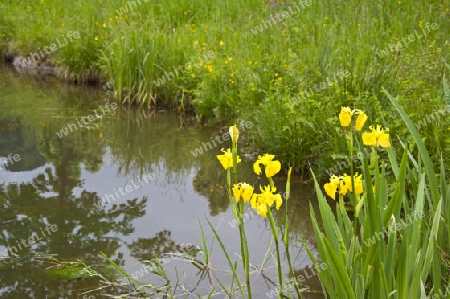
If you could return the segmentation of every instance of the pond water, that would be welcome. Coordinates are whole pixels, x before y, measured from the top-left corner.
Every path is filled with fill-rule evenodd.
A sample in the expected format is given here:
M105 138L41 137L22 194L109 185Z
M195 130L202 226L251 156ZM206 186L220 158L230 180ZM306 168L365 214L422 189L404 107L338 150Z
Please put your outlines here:
M222 290L219 281L227 286L231 284L230 267L207 222L207 218L217 230L233 261L238 261L240 273L239 246L239 233L235 225L225 188L226 174L216 158L222 146L229 147L226 141L222 145L211 141L222 134L215 128L203 128L176 115L166 112L142 112L113 107L104 100L106 94L101 89L69 86L50 78L40 78L11 72L0 66L0 298L101 298L105 294L117 295L131 293L134 289L113 285L109 286L96 277L87 278L65 275L63 269L70 263L82 262L102 270L107 279L113 280L111 268L103 267L109 263L100 255L100 251L144 284L164 285L165 281L159 276L147 273L144 261L160 258L177 294L185 294L184 298L198 298L188 293L206 295L213 289ZM313 190L294 176L288 214L291 221L291 253L296 274L303 275L310 292L305 292L303 298L322 298L320 284L302 242L302 238L316 255L316 248L309 213L309 201L315 202ZM255 266L250 277L254 298L270 298L267 293L276 288L276 264L272 257L263 265L269 246L274 249L270 228L267 221L248 209L246 227L251 262ZM204 232L207 244L212 246L209 266L205 269L166 253L182 253L200 245L200 225ZM257 178L252 171L252 155L243 155L238 177L256 186L267 183L265 178ZM279 174L276 183L280 192L284 192L285 177ZM193 258L203 260L202 252L196 252ZM194 150L202 146L207 149L201 154ZM285 276L289 278L288 268L284 264ZM239 143L245 144L245 131ZM212 298L226 298L222 293ZM284 219L284 210L280 209L280 217Z

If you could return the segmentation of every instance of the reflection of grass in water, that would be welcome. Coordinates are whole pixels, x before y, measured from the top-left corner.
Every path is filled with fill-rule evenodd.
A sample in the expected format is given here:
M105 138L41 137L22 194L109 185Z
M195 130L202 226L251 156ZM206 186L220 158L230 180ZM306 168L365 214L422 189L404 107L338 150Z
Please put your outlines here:
M180 175L183 169L189 170L194 164L194 158L184 154L190 149L190 145L196 136L191 129L182 130L177 127L179 125L175 116L164 114L158 114L153 117L148 117L136 116L140 112L132 111L118 111L119 121L111 120L108 126L103 133L103 139L109 146L114 159L113 163L117 165L118 173L125 176L129 175L139 177L145 173L154 172L164 172L165 174ZM159 163L164 160L163 164Z

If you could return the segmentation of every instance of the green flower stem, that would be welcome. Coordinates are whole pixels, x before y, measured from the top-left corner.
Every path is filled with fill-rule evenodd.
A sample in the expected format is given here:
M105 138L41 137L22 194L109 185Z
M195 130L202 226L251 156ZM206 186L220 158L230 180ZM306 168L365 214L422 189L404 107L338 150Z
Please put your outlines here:
M240 232L241 244L241 252L243 263L246 282L248 290L248 298L252 298L251 290L250 286L249 269L250 264L249 257L248 247L244 226L244 212L244 202L242 198L239 203L241 213L240 216L239 228Z
M228 167L227 172L227 189L229 197L232 198L231 180L231 177L230 170Z
M356 200L355 188L354 179L355 171L354 173L353 152L353 146L354 142L353 129L350 129L350 138L347 143L348 148L350 156L350 170L351 182L352 190L350 198L351 198L353 207L355 208L357 203Z
M290 177L292 168L289 169L288 174L286 185L286 189L285 210L285 225L283 235L283 242L285 246L286 254L286 256L288 263L291 276L294 278L294 284L298 299L302 298L299 288L297 279L295 278L295 274L292 265L290 256L289 245L289 226L288 207L288 203L290 196Z
M279 284L280 289L283 283L282 275L281 262L279 248L278 234L277 230L272 213L269 206L267 204L267 213L274 238L276 248L278 276ZM278 293L278 298L282 298L281 296L281 292Z
M270 224L273 234L276 247L277 260L278 278L279 282L279 286L281 287L283 283L282 276L281 262L279 246L278 233L271 210L269 206L267 206L267 212ZM274 188L274 184L273 180L270 176L268 179L271 189ZM281 298L281 291L278 295L279 298Z
M233 174L234 184L237 184L237 160L238 156L237 151L237 143L235 144L233 143L232 151L233 165Z
M230 203L232 204L233 210L234 215L237 221L240 235L240 243L242 260L246 282L248 293L248 298L252 299L252 295L251 290L249 274L249 258L248 245L245 232L244 225L244 203L241 199L239 203L235 202L232 197L231 186L231 181L230 172L229 170L227 178L229 186L229 191ZM237 162L238 158L237 149L237 142L232 142L232 149L233 171L233 178L234 184L237 184Z
M271 189L274 188L274 183L271 177L268 178L268 179Z

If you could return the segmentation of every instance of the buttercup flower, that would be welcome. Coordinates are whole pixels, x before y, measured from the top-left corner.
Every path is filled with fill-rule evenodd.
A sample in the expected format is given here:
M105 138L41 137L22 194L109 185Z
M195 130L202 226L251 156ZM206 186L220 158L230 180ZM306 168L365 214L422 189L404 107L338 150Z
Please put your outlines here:
M268 179L278 173L281 169L281 164L278 160L272 161L275 157L274 155L266 154L262 156L258 156L258 160L254 163L253 167L254 171L257 175L261 175L261 169L260 164L264 165L265 169L265 174Z
M249 202L252 196L254 188L250 185L246 183L241 183L237 184L234 184L233 189L232 187L233 193L234 197L235 195L236 201L237 202L239 202L241 198L243 199L245 203Z
M380 146L386 148L390 147L389 134L385 133L385 131L382 127L381 125L377 125L376 129L375 130L372 126L368 127L370 128L372 132L367 132L363 133L362 137L364 145L367 145L376 147ZM386 129L387 132L389 130L387 129Z
M221 155L217 155L217 157L221 164L224 168L226 170L233 167L233 161L232 154L230 149L228 149L225 151L222 147L221 151L225 154ZM240 157L238 155L237 159L237 163L240 163L241 161Z

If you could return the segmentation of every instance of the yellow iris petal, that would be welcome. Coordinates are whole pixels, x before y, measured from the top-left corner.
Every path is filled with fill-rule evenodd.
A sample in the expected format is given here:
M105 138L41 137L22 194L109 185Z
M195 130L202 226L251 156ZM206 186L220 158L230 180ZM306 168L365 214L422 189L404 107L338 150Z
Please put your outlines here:
M378 145L382 147L387 148L391 146L389 139L389 134L383 133L382 133L378 139Z
M363 184L362 175L356 175L359 173L356 173L354 179L355 188L355 192L353 192L357 195L362 194L363 190Z
M276 160L277 161L272 161L267 164L265 168L265 174L267 178L269 178L273 176L278 173L281 169L281 164L280 162Z
M376 146L376 135L373 133L366 132L362 134L362 138L364 146L365 145L372 146Z
M254 163L253 168L253 169L255 173L255 174L260 175L261 173L261 168L258 163Z
M336 200L335 198L337 187L335 184L330 183L326 183L324 186L324 187L326 194L334 200Z
M242 186L242 189L241 194L243 199L245 203L248 203L253 194L254 188L251 186L247 184L246 184Z
M357 131L361 131L364 125L368 118L368 116L362 112L357 118L356 121L355 128Z
M230 149L227 149L226 151L223 149L220 150L225 154L221 155L218 155L216 156L219 161L224 168L226 170L233 167L232 154ZM237 163L240 163L241 161L240 157L238 155L237 159Z
M280 194L277 194L273 197L275 197L276 207L277 210L279 210L280 206L281 208L282 202L282 198Z
M266 218L267 210L267 205L263 204L259 204L261 205L258 205L257 209L256 209L258 214L263 217Z

